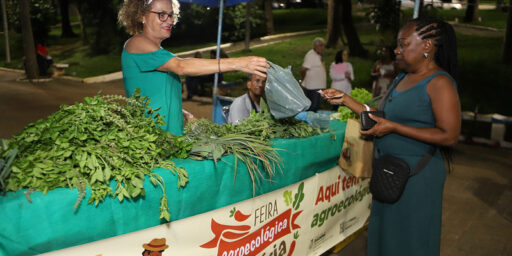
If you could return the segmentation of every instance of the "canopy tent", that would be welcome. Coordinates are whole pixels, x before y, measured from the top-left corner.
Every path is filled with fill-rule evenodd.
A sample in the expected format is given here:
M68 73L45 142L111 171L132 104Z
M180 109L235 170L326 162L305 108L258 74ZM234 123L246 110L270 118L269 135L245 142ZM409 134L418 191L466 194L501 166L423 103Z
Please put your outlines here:
M221 42L222 26L223 12L224 6L231 6L246 2L253 1L251 0L179 0L180 2L197 4L206 6L217 7L219 8L218 29L217 40L217 44L216 59L220 59L220 48ZM213 99L212 120L215 122L217 119L217 112L215 108L218 100L217 95L218 81L218 77L219 73L215 73L213 91L212 95Z

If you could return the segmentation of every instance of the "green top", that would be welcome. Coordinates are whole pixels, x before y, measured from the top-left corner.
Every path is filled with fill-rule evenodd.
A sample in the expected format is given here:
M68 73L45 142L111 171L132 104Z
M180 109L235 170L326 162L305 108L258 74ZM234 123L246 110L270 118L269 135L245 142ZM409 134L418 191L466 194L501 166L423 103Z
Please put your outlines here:
M122 56L122 66L124 87L127 97L131 96L136 88L140 88L142 96L148 96L151 100L150 107L154 109L161 108L156 112L163 116L166 124L160 128L176 135L183 135L183 130L184 120L182 112L182 99L181 101L182 87L181 82L178 75L171 72L158 71L157 69L176 55L163 49L146 53L130 53L125 49L123 49Z

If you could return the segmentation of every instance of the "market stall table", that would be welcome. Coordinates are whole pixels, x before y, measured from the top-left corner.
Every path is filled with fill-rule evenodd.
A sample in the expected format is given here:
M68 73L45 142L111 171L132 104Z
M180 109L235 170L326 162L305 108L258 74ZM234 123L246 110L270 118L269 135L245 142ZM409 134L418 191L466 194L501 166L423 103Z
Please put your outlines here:
M256 234L253 229L263 229L277 217L286 219L289 233L280 233L290 239L286 250L290 251L290 242L300 235L306 238L307 232L300 229L311 228L325 222L330 214L336 215L341 229L351 231L348 236L363 225L369 212L369 198L366 180L352 179L341 172L337 164L344 135L345 123L331 120L331 132L307 138L273 140L273 147L278 148L282 163L281 168L271 180L258 180L253 195L253 185L245 166L239 161L235 178L233 155L225 157L215 165L214 161L197 161L189 159L175 159L176 164L188 171L190 180L184 189L176 190L176 176L163 169L154 169L165 181L165 188L171 215L171 224L165 224L158 218L161 190L153 186L148 178L143 182L146 192L143 198L120 202L114 198L108 198L97 206L87 204L89 192L77 210L72 210L78 196L78 191L65 188L56 189L44 195L40 192L30 193L31 202L27 201L26 190L0 196L0 255L27 255L43 253L102 240L120 243L114 238L125 238L124 243L130 246L129 239L140 232L147 243L160 234L173 233L172 237L194 237L194 230L213 240L215 223L225 224L219 214L224 214L228 208L236 208L230 215L236 215L236 209L240 209L239 216L248 216L246 222L255 224L250 230L231 232L232 236L219 234L220 238L208 244L209 240L189 241L194 243L195 249L172 255L199 255L194 250L204 250L200 255L223 255L220 248L224 240L231 241L238 235ZM356 226L354 217L348 218L347 211L340 211L348 206L348 198L353 203L358 203L360 219ZM308 248L314 253L325 249L311 245L327 238L324 231L324 238L317 236ZM266 246L282 247L284 238L278 243L277 238ZM205 222L209 230L204 232L194 229ZM304 201L301 206L297 206L294 198L297 194ZM190 236L173 234L187 229ZM256 250L239 255L256 255ZM315 212L314 206L323 207L320 212ZM142 249L142 242L132 245ZM331 187L328 203L327 187ZM341 195L339 199L334 200L335 195ZM168 238L168 243L173 243L172 238ZM259 252L267 248L262 245ZM339 242L343 237L333 239ZM310 215L313 219L304 219ZM333 246L331 241L326 245Z

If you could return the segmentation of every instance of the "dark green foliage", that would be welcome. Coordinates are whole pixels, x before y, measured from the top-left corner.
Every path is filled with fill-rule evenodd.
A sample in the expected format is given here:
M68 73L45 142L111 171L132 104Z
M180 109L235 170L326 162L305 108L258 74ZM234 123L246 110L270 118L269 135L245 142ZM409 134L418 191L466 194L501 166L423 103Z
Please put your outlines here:
M84 98L84 101L71 106L62 105L59 111L26 127L23 131L12 138L7 145L1 147L0 157L4 158L13 149L20 150L12 165L12 171L6 182L6 191L15 191L26 188L45 193L49 190L61 187L78 188L79 197L76 208L85 194L85 188L89 187L92 192L88 203L99 204L107 195L118 198L120 202L125 198L135 198L145 193L143 182L147 174L155 186L160 185L164 193L161 202L161 218L169 219L167 203L164 184L160 176L152 172L153 168L161 167L169 170L178 176L178 189L185 186L188 180L188 174L184 169L176 167L170 158L186 158L192 145L182 137L177 137L156 127L164 122L158 115L153 118L144 113L154 112L148 107L149 99L135 94L131 99L120 96L98 96ZM111 186L113 180L116 185L114 190Z

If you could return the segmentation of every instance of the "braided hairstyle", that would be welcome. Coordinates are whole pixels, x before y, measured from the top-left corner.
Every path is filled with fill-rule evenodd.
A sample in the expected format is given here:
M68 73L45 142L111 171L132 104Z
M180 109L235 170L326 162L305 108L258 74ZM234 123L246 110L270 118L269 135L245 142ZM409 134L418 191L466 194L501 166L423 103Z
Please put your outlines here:
M457 65L457 46L455 33L453 27L449 24L439 19L428 16L421 16L409 22L416 25L416 31L418 31L421 39L432 39L437 49L435 53L434 60L437 65L447 72L453 77L455 77Z

